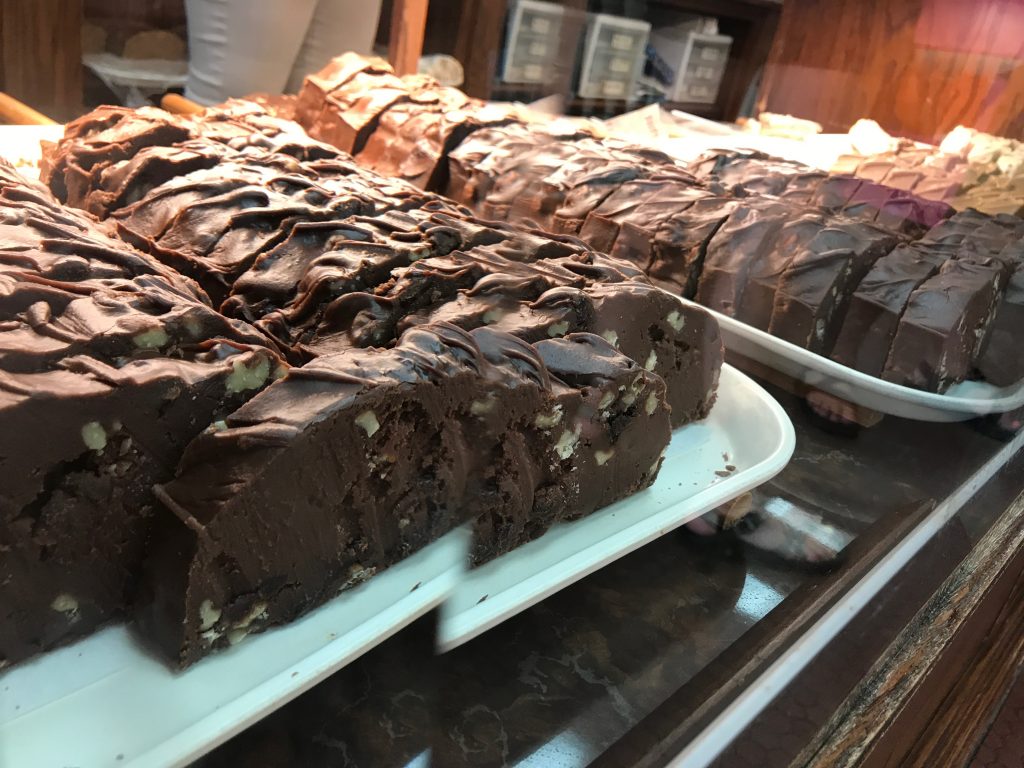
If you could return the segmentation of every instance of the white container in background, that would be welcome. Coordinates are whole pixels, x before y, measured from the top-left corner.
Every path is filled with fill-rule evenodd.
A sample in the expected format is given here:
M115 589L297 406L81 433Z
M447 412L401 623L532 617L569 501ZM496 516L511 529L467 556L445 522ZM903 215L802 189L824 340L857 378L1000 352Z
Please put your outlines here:
M581 62L577 93L582 98L597 98L628 99L633 96L637 81L642 71L646 46L651 28L650 24L644 21L605 14L589 14Z
M502 83L527 84L542 83L549 80L560 50L562 26L565 10L562 6L539 0L518 0L510 5L501 78Z
M696 32L685 27L657 29L651 35L651 41L659 56L677 73L670 92L670 101L707 104L715 103L728 60L732 40L729 36Z

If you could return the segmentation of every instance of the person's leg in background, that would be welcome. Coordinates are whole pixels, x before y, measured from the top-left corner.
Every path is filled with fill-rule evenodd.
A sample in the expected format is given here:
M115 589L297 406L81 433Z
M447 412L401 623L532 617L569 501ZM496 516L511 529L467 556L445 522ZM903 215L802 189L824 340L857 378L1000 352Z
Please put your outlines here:
M318 0L186 0L186 7L190 57L186 96L202 104L210 104L256 92L283 93L314 15Z
M304 41L288 80L286 92L297 92L301 87L304 77L323 68L333 57L348 51L364 54L371 54L379 19L382 0L317 0L314 14Z

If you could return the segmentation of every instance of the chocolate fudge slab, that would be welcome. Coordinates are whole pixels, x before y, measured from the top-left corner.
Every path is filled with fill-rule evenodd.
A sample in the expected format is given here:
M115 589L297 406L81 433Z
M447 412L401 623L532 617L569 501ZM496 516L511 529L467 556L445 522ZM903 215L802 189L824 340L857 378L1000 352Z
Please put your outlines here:
M596 251L612 253L626 223L630 223L632 232L625 237L618 250L643 269L650 259L649 249L641 247L641 252L630 255L632 242L645 242L660 221L683 211L699 199L706 196L706 192L673 179L649 178L625 183L612 193L593 211L588 215L579 233L580 238Z
M870 224L858 222L837 222L816 235L801 252L796 253L778 282L769 329L771 334L817 353L826 355L830 353L853 291L878 258L890 252L899 243L896 236Z
M512 107L471 103L460 91L438 88L436 97L425 95L434 91L412 94L410 101L396 103L381 115L377 126L356 156L360 163L381 174L400 178L429 191L443 191L448 185L448 154L475 130L515 121L516 110Z
M750 272L766 257L784 224L796 214L790 205L755 198L749 203L740 202L728 219L715 233L708 244L695 299L698 303L729 316L736 316L742 303Z
M670 410L665 400L664 381L622 355L600 337L590 334L571 334L561 339L541 340L532 346L551 376L552 410L535 417L533 427L541 432L543 440L528 434L522 448L532 452L535 465L555 463L560 479L553 485L537 489L530 514L524 518L506 517L490 511L476 518L473 564L481 564L545 533L554 523L578 519L650 485L656 477L670 436ZM505 335L486 329L472 333L489 360L493 357L494 341Z
M345 83L343 91L326 93L315 117L300 120L306 127L311 135L348 153L357 154L365 147L366 143L377 127L382 114L395 104L409 99L409 92L400 78L387 74L372 74L361 71Z
M278 375L283 362L254 329L216 314L198 287L146 255L112 239L91 218L60 207L42 187L21 181L10 166L0 164L0 373L0 462L6 470L0 493L0 607L0 667L84 635L127 613L147 543L153 505L151 485L170 478L185 444L203 428L227 414Z
M1004 279L1003 266L997 262L982 263L953 259L943 264L936 275L927 280L913 292L900 322L882 377L887 381L928 391L943 392L953 384L964 380L970 372L971 363L987 333Z
M651 258L645 269L653 284L691 300L696 295L705 260L709 242L739 204L738 200L721 197L713 194L706 194L698 197L691 206L672 215L659 223L653 239Z
M1021 340L1024 335L1024 263L1017 266L1009 278L990 327L988 336L976 362L976 369L986 381L1001 387L1013 385L1024 378L1024 355L1021 351Z
M139 612L141 631L167 655L185 667L213 649L237 643L248 634L290 620L411 553L466 520L481 518L481 550L494 554L536 536L556 520L583 513L653 481L668 437L668 413L660 380L641 371L599 339L588 337L551 341L543 353L516 338L485 329L470 335L447 324L409 330L394 349L350 350L297 369L191 444L175 480L160 489L163 528ZM631 406L606 402L613 385L637 396ZM551 359L571 384L553 378L543 358ZM602 483L582 484L602 471L613 476ZM627 448L637 450L644 466L629 461ZM276 543L270 551L259 543L269 537Z
M875 376L881 376L903 314L913 293L924 281L933 276L950 256L950 252L934 246L930 247L911 244L898 247L891 253L879 259L858 286L852 298L832 353L832 359L854 369Z
M736 319L762 330L768 331L778 283L795 255L805 249L808 243L827 226L825 217L816 213L799 215L784 224L761 258L751 265L742 301L737 308Z

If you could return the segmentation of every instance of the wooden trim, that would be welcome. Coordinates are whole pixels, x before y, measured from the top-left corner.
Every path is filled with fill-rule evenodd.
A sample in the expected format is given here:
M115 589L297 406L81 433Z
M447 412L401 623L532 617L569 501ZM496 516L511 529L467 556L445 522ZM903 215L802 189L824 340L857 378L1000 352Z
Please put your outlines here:
M398 75L414 74L418 71L419 61L422 54L428 10L429 0L395 0L391 17L391 28L389 42L389 59Z
M0 122L21 125L52 125L57 124L55 121L4 92L0 92Z
M1019 575L1016 585L966 673L960 677L955 688L942 703L939 711L913 745L905 764L909 768L930 768L937 765L966 765L976 751L1024 667L1024 579Z
M1019 627L1024 623L1024 585L1024 494L1019 496L898 636L860 684L793 764L810 768L841 768L848 766L958 765L944 749L951 749L963 759L974 748L978 723L993 711L1002 692L969 691L974 714L945 735L934 730L967 715L955 701L960 682L973 679L993 681L993 674L1012 665L1024 651ZM989 660L977 652L987 646L993 650ZM963 732L969 726L976 730L973 738ZM936 754L943 754L938 764Z

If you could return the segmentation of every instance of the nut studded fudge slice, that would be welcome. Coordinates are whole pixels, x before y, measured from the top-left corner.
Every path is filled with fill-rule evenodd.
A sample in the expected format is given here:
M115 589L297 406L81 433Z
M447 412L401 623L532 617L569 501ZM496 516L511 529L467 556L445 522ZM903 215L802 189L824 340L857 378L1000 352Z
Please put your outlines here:
M696 302L730 316L736 316L741 308L751 272L767 258L782 227L798 214L793 207L770 197L741 200L727 220L715 233L708 244L699 279Z
M929 278L933 276L951 255L951 249L935 245L911 244L900 246L889 254L879 259L857 287L852 297L831 356L838 362L874 376L881 376L898 329L900 321L914 291Z
M964 380L970 372L972 363L985 341L1005 280L1004 265L992 259L986 262L953 259L944 263L934 276L924 281L912 294L901 319L882 376L886 381L934 392L943 392L953 384Z
M670 410L665 400L664 380L644 370L599 337L591 334L572 334L564 338L538 341L532 348L549 375L552 404L549 411L538 413L513 449L529 455L536 487L531 504L518 508L508 505L493 507L476 517L473 559L478 565L544 534L554 523L578 519L650 485L656 477L670 436ZM486 357L499 365L510 337L492 329L478 329L472 334ZM491 419L500 406L479 416ZM522 365L516 367L517 376L524 376ZM525 373L535 377L534 369Z
M277 375L282 362L255 330L214 313L197 287L148 257L106 237L90 219L62 209L40 188L18 183L11 169L0 166L0 428L0 461L5 475L0 497L0 667L86 634L127 612L148 538L152 507L151 484L170 478L183 446L201 430L235 408Z
M485 329L472 334L444 324L413 329L392 349L351 350L322 358L292 373L194 441L182 461L177 478L158 492L167 510L138 620L144 634L182 666L268 626L286 622L413 552L463 522L477 518L489 521L481 530L505 533L499 540L506 549L537 533L556 518L579 513L652 481L668 438L667 411L656 377L614 377L640 400L630 415L615 422L621 433L592 423L590 396L551 376L543 359L572 360L573 353L549 349L543 353L513 337ZM590 345L592 363L577 362L574 374L591 383L603 382L611 365L630 366L598 339L558 340L557 345ZM634 469L624 449L617 465L615 446L642 437L638 458L651 461ZM592 465L614 475L592 489L580 487L580 475L593 476ZM505 521L519 521L517 534L507 535ZM630 430L634 421L647 422L646 431ZM607 420L618 408L606 402Z
M893 250L898 243L896 236L873 225L865 223L836 221L813 238L804 249L796 253L778 282L771 319L768 330L773 335L820 354L830 354L851 296L856 287L878 259Z

